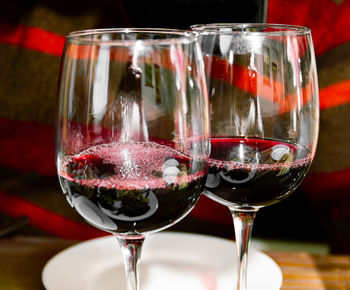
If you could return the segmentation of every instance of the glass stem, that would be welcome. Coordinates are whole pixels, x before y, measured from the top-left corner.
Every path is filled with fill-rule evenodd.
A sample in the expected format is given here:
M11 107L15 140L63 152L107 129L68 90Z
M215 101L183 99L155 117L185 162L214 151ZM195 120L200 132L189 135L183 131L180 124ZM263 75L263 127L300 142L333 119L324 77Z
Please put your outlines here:
M253 225L257 210L255 209L249 210L245 210L234 208L230 208L231 214L232 214L235 231L235 237L236 241L238 262L237 267L237 290L247 290L247 275L248 253L248 249L250 241Z
M123 257L126 276L127 290L139 290L139 267L138 267L141 255L142 247L144 241L144 237L136 238L128 238L120 236L116 236L119 243Z

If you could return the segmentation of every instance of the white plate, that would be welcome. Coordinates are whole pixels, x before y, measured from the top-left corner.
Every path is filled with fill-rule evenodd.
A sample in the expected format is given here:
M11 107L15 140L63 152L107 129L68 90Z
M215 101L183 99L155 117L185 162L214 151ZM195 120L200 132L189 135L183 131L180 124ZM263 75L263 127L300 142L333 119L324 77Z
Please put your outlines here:
M140 266L140 280L141 290L231 290L235 288L236 264L236 250L234 242L224 239L201 235L179 233L163 232L148 236L144 244ZM42 280L44 285L47 290L126 290L123 264L120 250L116 240L113 236L109 236L80 243L61 252L52 258L43 269ZM271 290L280 289L282 282L282 273L277 264L268 255L250 248L248 272L248 289Z

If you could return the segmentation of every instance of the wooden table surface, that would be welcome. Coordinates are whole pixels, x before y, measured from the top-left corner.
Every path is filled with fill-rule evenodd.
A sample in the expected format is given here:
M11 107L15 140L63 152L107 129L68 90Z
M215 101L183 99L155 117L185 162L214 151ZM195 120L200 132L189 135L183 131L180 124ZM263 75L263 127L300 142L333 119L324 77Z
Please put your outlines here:
M0 239L0 289L13 290L39 290L44 288L41 282L41 273L45 264L50 258L63 249L68 247L78 242L54 238L44 237L22 236L15 236L13 237ZM283 273L283 287L280 289L350 289L350 256L314 255L301 252L267 252L279 265Z

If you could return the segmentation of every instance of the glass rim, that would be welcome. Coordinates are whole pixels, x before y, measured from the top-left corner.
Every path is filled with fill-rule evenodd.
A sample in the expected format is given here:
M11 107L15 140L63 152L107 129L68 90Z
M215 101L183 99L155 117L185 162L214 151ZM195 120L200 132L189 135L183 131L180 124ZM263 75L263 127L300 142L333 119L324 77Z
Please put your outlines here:
M178 44L189 43L195 41L197 36L198 36L198 32L194 31L178 29L166 28L102 28L92 29L73 31L69 33L65 36L66 41L77 44L103 45L129 46L141 41L145 45L153 45L158 44L162 45L171 44ZM167 34L174 37L156 39L158 38L122 39L94 39L93 36L99 36L111 34L119 35L126 34L131 34L133 33L140 33L157 35L159 36Z
M208 24L197 24L190 26L191 31L208 34L212 33L225 35L226 34L232 34L239 33L243 32L248 35L264 35L262 36L271 35L275 36L292 35L308 35L311 33L311 29L309 27L296 25L287 24L269 23L212 23ZM248 29L260 29L262 28L273 29L268 31L253 31ZM233 28L238 29L235 31L217 30L221 28Z

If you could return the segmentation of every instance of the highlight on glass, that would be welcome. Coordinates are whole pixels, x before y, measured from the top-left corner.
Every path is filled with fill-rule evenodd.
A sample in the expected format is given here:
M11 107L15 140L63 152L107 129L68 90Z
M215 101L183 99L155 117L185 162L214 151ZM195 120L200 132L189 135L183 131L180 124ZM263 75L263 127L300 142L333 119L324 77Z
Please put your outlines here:
M255 216L259 209L276 203L290 195L301 183L308 171L315 154L319 127L319 107L317 74L314 51L310 29L296 26L272 24L242 24L222 23L218 24L194 25L191 30L198 32L205 62L210 102L211 134L211 155L209 161L210 168L205 188L206 195L229 208L232 214L234 223L238 257L237 289L247 289L247 276L248 248Z
M203 61L200 47L193 33L178 30L129 28L125 29L104 29L73 32L67 36L62 64L59 89L59 101L56 136L57 169L62 190L71 206L91 225L116 236L123 254L128 290L139 290L138 267L142 245L146 236L171 226L187 215L195 205L203 191L207 173L207 162L209 155L209 132L208 99Z

